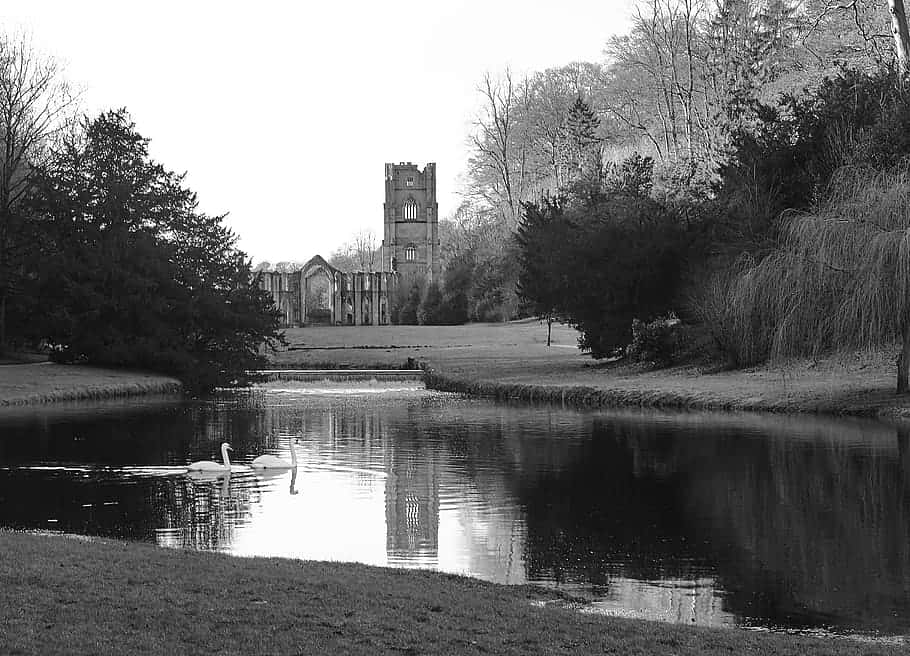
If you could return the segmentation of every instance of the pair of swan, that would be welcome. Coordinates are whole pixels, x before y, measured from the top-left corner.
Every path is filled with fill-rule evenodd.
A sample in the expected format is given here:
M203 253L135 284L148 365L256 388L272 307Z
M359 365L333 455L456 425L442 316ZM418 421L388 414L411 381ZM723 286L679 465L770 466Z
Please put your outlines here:
M192 462L187 467L187 472L230 472L231 465L228 452L233 450L229 443L224 442L221 446L223 464L207 460ZM293 442L291 445L291 464L283 459L272 455L265 455L259 456L252 461L250 467L254 469L267 469L271 470L280 469L296 469L297 465L297 460Z

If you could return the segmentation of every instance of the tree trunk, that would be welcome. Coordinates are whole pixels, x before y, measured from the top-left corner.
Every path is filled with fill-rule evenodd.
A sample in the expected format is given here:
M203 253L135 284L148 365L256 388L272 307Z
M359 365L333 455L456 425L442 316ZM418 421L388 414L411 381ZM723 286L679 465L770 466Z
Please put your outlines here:
M907 17L904 4L904 0L888 0L889 11L891 18L891 28L895 43L895 51L900 72L906 73L910 64L910 31L908 31Z
M548 328L547 341L547 347L549 348L551 344L551 329L553 320L552 317L548 316L547 319Z
M901 331L901 341L902 345L900 354L897 360L897 393L902 394L907 393L910 389L910 322L905 322Z

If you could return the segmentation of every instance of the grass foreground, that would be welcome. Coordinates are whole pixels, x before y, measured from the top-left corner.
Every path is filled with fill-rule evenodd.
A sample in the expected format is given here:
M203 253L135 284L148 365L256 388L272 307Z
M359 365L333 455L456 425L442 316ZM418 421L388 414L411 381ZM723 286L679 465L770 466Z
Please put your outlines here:
M910 397L895 394L895 353L883 351L793 362L785 365L709 373L694 365L652 370L623 363L599 363L577 351L577 332L568 326L553 324L553 346L546 347L546 325L538 321L527 320L507 323L443 327L411 326L316 327L287 330L289 347L272 357L276 367L378 367L401 366L408 358L428 364L431 373L426 382L435 389L503 399L557 402L578 407L640 406L857 415L887 418L910 417Z
M554 593L536 588L495 585L467 578L424 571L387 569L354 564L311 562L168 550L150 545L0 531L0 650L4 654L246 654L656 654L774 654L804 656L901 653L905 646L721 629L709 629L598 616L547 603Z

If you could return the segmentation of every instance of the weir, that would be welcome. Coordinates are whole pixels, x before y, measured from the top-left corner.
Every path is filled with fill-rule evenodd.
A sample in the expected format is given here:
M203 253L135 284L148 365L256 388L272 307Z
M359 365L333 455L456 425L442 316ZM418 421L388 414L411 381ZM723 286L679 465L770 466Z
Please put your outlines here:
M420 369L276 369L272 370L262 370L255 372L265 377L266 381L285 380L308 381L331 380L335 381L390 380L414 380L423 381L425 372Z

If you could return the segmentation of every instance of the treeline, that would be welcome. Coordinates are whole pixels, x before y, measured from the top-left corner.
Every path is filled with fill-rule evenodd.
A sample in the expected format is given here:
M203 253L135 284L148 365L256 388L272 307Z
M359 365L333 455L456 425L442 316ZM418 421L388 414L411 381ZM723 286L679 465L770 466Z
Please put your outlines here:
M265 363L261 350L279 341L278 316L267 293L260 290L250 274L250 260L236 247L237 237L223 224L223 217L200 213L195 194L184 186L183 178L150 159L147 140L141 136L125 110L109 111L92 118L78 116L77 101L53 61L32 50L27 40L0 36L0 175L0 350L45 347L57 361L157 370L180 377L191 391L206 391L216 386L243 383Z
M886 0L861 0L843 6L817 0L798 3L785 0L650 0L637 5L629 33L609 40L604 63L578 63L516 79L509 72L485 78L480 89L483 107L475 126L465 202L448 225L447 271L462 264L459 289L468 299L468 319L534 315L568 320L582 329L582 346L598 357L624 352L665 363L694 346L734 366L890 339L903 331L910 363L910 329L905 329L903 290L910 288L899 232L908 228L899 183L910 142L906 137L906 22L903 11L890 14Z

